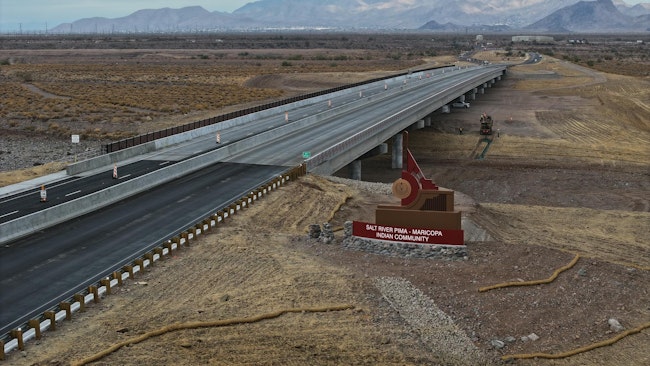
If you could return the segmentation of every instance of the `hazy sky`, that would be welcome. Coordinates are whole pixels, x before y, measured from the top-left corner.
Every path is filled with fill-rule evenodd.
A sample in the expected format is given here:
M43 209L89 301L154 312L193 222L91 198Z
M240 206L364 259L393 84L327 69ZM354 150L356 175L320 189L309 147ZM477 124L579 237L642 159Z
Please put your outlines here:
M126 16L140 9L181 8L188 6L201 6L210 12L214 11L231 12L246 4L258 0L0 0L0 32L5 32L33 30L44 31L46 27L50 29L62 23L72 22L81 18L97 17L116 18Z
M250 2L255 2L259 0L0 0L0 32L29 31L45 31L46 27L50 29L62 23L71 22L79 19L98 16L109 18L116 18L126 16L140 9L179 8L196 5L201 6L210 12L214 11L231 12ZM650 0L623 0L629 4L636 4L642 2L650 2Z

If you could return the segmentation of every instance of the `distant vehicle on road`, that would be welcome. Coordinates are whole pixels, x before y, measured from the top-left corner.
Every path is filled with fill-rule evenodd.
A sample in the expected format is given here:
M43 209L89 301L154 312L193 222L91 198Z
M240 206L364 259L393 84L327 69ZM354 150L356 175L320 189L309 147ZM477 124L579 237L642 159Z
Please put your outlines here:
M470 104L466 102L454 102L453 104L452 102L452 107L457 108L469 108L470 106Z

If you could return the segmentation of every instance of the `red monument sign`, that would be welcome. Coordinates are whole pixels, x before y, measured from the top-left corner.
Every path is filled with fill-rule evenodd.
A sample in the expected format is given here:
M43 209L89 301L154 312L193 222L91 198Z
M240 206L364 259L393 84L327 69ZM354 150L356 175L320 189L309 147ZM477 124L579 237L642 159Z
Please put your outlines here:
M401 199L401 206L381 205L377 207L375 223L353 222L353 236L389 241L425 244L464 245L464 235L461 225L461 211L454 211L454 191L438 187L430 180L426 178L408 148L408 133L404 131L403 146L403 170L400 178L394 182L392 189L394 195Z

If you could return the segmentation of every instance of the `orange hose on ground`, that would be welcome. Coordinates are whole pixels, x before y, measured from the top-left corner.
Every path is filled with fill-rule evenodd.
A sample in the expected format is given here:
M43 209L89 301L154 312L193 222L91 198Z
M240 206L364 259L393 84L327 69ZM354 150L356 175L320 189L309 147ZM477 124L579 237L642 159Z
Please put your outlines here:
M516 281L507 282L479 288L479 292L483 292L499 288L515 286L527 286L550 283L555 280L560 273L573 267L577 262L580 257L577 253L573 260L568 264L556 270L551 277L545 279L520 282Z
M150 338L174 331L192 329L212 327L218 327L257 322L263 320L276 318L287 313L314 312L320 312L339 311L353 309L354 305L340 305L336 306L315 308L299 308L287 309L247 318L238 318L204 322L177 323L152 331L146 333L134 338L115 344L107 349L80 361L71 364L77 366L82 366L92 362L97 361L127 345L136 344L146 340Z
M610 345L629 335L641 332L643 330L650 327L650 321L640 326L622 333L612 338L586 346L578 348L568 351L556 354L539 353L521 354L506 355L502 356L502 360L517 359L544 358L547 359L554 359L565 358L576 354L586 352L601 347Z

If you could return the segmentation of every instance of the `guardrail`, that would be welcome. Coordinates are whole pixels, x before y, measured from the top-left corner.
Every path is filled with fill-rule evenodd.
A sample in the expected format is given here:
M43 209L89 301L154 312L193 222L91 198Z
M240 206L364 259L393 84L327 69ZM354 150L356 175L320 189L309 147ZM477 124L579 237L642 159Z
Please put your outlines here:
M189 124L184 127L175 127L173 133L152 133L139 137L137 144L133 142L127 143L117 150L106 154L100 154L94 158L67 165L66 170L68 175L73 175L119 162L142 154L187 141L191 139L209 134L238 125L249 122L256 118L261 118L284 112L287 107L278 107L276 102L261 106L255 107L256 113L247 113L232 112L226 116L231 117L238 114L238 117L223 120L219 117L212 118L209 123L200 121ZM310 101L317 102L341 94L345 89L347 94L353 89L376 82L376 79L385 80L392 78L407 77L418 74L422 75L431 70L442 70L455 67L456 66L443 66L383 77L313 93L291 98L286 100L292 107L305 105Z
M55 330L58 322L72 319L72 314L76 312L83 312L89 303L98 303L103 296L110 295L112 288L123 285L124 280L134 279L136 274L142 272L148 267L153 267L155 262L162 260L176 250L180 250L183 246L188 247L199 235L203 235L241 210L248 207L266 195L283 185L296 180L307 173L305 165L304 164L288 170L237 200L232 202L213 214L198 221L181 232L166 240L159 246L132 261L132 263L114 271L111 275L88 287L85 292L76 294L67 300L60 303L56 307L44 312L40 317L28 321L24 326L26 330L21 327L8 332L10 340L0 339L0 360L4 360L7 353L17 349L24 350L25 342L35 339L40 339L44 331Z
M390 131L390 127L408 118L410 122L413 114L422 109L421 105L427 105L431 107L430 101L436 98L440 98L441 91L417 102L404 109L403 109L380 121L376 124L356 133L319 153L315 154L305 161L308 171L313 172L314 168L357 145L361 142L366 140L370 137L382 132ZM486 78L491 79L495 77L495 75L486 76L482 75L471 79L461 85L456 87L453 92L457 92L457 89L462 90L478 82L483 84ZM445 104L452 100L444 100L441 104ZM439 108L439 106L434 105L433 110Z
M166 137L186 132L235 118L269 109L320 96L376 82L402 76L408 75L413 71L409 71L350 84L288 98L240 110L174 127L169 128L125 139L101 146L104 153L109 153L132 147ZM443 66L435 67L420 70L416 72L422 72L451 66L453 65L447 65Z

